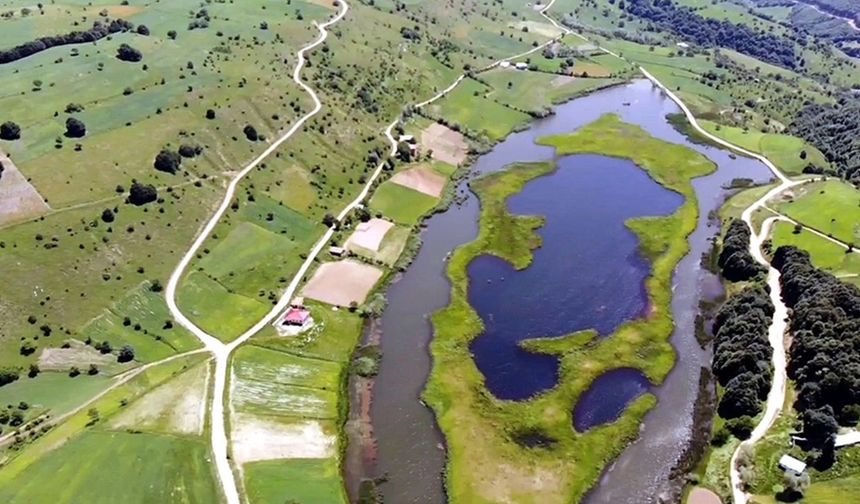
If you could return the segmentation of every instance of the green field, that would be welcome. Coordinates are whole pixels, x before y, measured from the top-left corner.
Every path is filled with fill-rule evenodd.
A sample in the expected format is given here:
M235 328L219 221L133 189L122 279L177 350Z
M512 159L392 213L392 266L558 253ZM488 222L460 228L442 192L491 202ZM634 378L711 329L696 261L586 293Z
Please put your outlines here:
M829 168L829 164L821 152L801 139L787 135L775 134L770 134L733 127L722 126L710 121L701 121L702 127L709 132L729 142L766 157L770 160L783 172L790 175L800 175L806 166L811 165L823 169Z
M109 432L95 430L84 434L64 445L28 468L26 476L5 482L0 490L0 498L11 504L70 503L86 502L112 504L117 502L147 504L154 502L193 503L207 502L212 503L220 502L221 497L212 466L207 462L210 457L208 444L205 439L139 433Z
M509 69L497 69L481 75L482 80L490 84L493 89L484 96L504 105L520 110L531 112L540 112L555 104L572 98L576 96L620 82L620 80L605 78L574 78L538 72L526 72Z
M457 125L475 137L484 137L491 141L501 140L511 132L526 125L530 118L527 114L495 102L485 96L492 89L479 82L471 79L465 79L462 83L444 98L428 107L428 111L431 116L444 118L449 124Z
M774 204L774 208L802 224L846 243L858 243L860 236L860 191L852 186L837 179L804 184L794 189L794 193L790 200Z
M386 181L376 190L369 204L370 210L374 213L378 212L400 224L413 225L438 204L438 199L415 190L394 183L390 181Z
M810 253L814 265L848 281L854 283L860 280L853 277L860 275L860 254L852 252L848 253L846 249L804 229L799 233L795 234L794 225L783 222L777 222L772 232L772 238L774 250L780 246L787 245L793 245L805 250Z
M300 504L311 504L346 503L347 499L341 482L339 465L335 461L323 459L294 459L284 460L249 463L243 468L247 478L246 489L250 504L281 504L285 502Z

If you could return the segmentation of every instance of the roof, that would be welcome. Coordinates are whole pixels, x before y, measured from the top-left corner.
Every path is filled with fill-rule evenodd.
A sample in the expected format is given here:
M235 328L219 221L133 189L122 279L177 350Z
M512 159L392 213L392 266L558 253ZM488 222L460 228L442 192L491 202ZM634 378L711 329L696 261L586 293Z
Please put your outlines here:
M288 310L283 319L284 323L289 323L302 324L310 318L310 311L303 309L292 308Z
M807 464L789 455L783 454L779 460L778 465L786 470L790 470L798 474L804 473Z
M401 142L410 142L414 140L414 135L408 134L402 134L404 135L400 135L399 140Z
M860 432L856 431L852 431L844 434L840 434L835 436L835 448L849 446L860 443Z
M517 69L518 68L528 68L528 64L524 62L520 62L516 64Z

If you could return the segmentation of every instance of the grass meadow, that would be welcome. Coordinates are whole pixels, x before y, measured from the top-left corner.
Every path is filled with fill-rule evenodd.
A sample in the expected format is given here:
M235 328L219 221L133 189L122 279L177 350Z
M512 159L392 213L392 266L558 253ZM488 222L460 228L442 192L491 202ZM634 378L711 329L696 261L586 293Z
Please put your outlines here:
M815 229L820 232L831 236L846 243L858 243L860 235L860 191L849 184L837 179L833 179L804 184L794 189L794 196L788 201L782 201L775 205L775 210L779 211L804 225Z

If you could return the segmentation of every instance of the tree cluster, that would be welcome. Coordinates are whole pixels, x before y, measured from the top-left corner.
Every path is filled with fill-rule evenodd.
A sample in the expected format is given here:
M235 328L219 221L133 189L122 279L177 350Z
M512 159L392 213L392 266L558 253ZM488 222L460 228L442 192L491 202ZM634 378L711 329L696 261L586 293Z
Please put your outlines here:
M797 61L793 43L785 38L755 30L747 26L728 21L702 17L694 12L691 8L678 6L671 0L626 0L624 9L630 14L650 21L659 28L677 33L689 42L706 47L726 47L770 63L789 68L794 68Z
M182 160L182 155L178 152L172 151L164 147L157 155L154 161L154 165L155 169L166 173L175 174L180 168Z
M715 376L724 389L718 408L719 415L728 419L746 416L754 417L761 410L761 403L766 397L769 390L772 377L771 357L772 350L768 341L768 330L774 312L774 308L767 293L759 287L750 287L731 297L722 307L717 314L713 327L714 335L714 347L713 370Z
M855 183L860 183L860 99L846 94L833 104L824 104L811 103L805 106L795 117L789 128L789 132L804 139L818 148L836 169L838 174Z
M21 130L19 125L11 121L7 121L0 125L0 139L8 141L12 141L20 139L21 135Z
M157 200L158 196L156 188L152 185L146 185L135 181L132 184L127 201L133 205L140 206Z
M76 44L91 43L101 39L113 33L129 31L133 29L133 24L122 19L115 19L106 24L96 20L91 29L84 31L74 31L66 34L43 37L12 48L0 51L0 64L7 64L30 56L51 48L59 46Z
M718 265L721 269L723 276L730 281L744 281L753 278L764 271L763 266L757 263L749 251L751 232L747 224L740 219L733 219L730 224L725 235L721 252L718 259Z
M795 406L812 425L805 424L806 431L817 425L836 425L828 417L850 425L856 424L860 415L860 289L812 266L809 253L792 246L782 246L776 250L772 263L781 273L782 295L786 304L791 310L791 326L792 340L788 370L789 375L796 383L798 394ZM811 437L823 438L828 427L818 427L807 433Z

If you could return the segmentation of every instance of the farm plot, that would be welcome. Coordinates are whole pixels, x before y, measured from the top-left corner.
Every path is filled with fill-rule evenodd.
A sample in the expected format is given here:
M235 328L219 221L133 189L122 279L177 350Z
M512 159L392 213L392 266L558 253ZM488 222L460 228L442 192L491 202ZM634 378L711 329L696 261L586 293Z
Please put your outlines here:
M378 268L353 260L347 259L342 261L326 263L320 266L311 279L302 290L304 296L313 299L338 306L349 306L353 303L362 304L375 285L382 277L383 272Z
M347 248L353 253L361 257L374 261L379 261L386 265L391 266L396 263L402 252L409 238L411 232L411 228L403 226L395 226L387 232L377 250L368 249L351 243L347 243Z
M286 459L251 463L244 466L246 481L245 487L251 504L280 504L286 502L295 502L305 504L325 503L330 504L347 503L347 498L341 480L340 467L336 459Z
M395 183L390 180L380 185L375 192L369 204L371 210L394 220L398 223L413 226L425 215L438 204L438 199L417 191Z
M447 180L445 176L437 172L430 166L423 165L397 172L390 180L394 183L412 189L432 197L437 198L441 196L446 184Z
M117 502L133 504L147 504L155 502L219 502L221 498L211 465L208 443L204 439L139 433L111 432L92 430L67 443L28 467L26 475L4 483L0 489L0 500L12 504L70 504L82 502L110 504Z
M455 124L469 132L474 137L485 136L492 141L500 140L516 129L521 127L529 122L530 116L526 114L492 101L484 96L492 89L472 79L466 79L443 99L429 106L429 111L431 116L443 118L450 124Z
M346 248L351 249L355 247L369 250L374 252L378 252L383 241L388 233L394 226L394 224L383 219L374 218L366 222L362 222L357 225L355 230L346 241Z
M282 502L278 498L289 488L289 497L299 502L338 502L343 500L343 486L339 476L338 427L342 410L340 406L342 381L348 360L359 334L357 324L336 324L340 320L347 321L357 318L354 314L334 312L327 317L328 306L309 304L317 323L309 337L324 344L319 346L331 351L330 339L319 333L345 339L350 346L337 355L338 361L322 359L314 352L306 352L306 347L314 344L308 340L300 341L304 334L296 338L264 337L253 340L267 346L246 345L238 348L234 360L231 397L231 421L232 457L241 465L249 498L252 503L276 504ZM298 480L290 479L307 470L314 474L310 478ZM316 354L312 357L298 355L294 350ZM322 474L317 470L321 467L334 468ZM301 489L297 489L296 481L302 481ZM313 500L322 496L327 500Z
M434 122L421 131L420 136L420 141L422 150L432 152L432 157L437 160L453 166L459 166L466 158L468 151L468 145L463 135L459 132L451 129L441 124Z
M158 433L199 435L203 433L205 421L210 370L209 362L197 365L183 374L156 388L121 412L109 424L111 428L117 430L132 429Z

